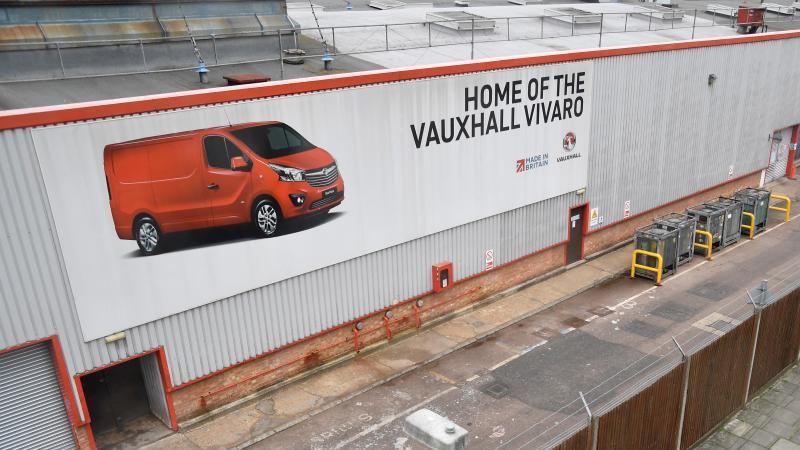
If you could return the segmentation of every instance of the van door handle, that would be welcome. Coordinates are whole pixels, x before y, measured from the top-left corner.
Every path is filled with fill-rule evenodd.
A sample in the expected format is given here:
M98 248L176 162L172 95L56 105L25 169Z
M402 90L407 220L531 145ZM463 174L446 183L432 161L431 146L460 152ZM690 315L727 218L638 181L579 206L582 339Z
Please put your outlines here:
M206 187L211 190L215 190L219 189L219 185L215 183L211 183Z

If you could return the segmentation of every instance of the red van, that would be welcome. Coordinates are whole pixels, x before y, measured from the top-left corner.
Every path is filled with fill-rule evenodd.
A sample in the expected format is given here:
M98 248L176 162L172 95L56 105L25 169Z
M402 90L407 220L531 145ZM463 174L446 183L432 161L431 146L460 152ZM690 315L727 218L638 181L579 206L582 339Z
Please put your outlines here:
M274 235L280 228L284 219L326 213L344 200L344 185L335 160L328 152L310 143L288 125L278 122L262 122L184 132L109 145L104 149L104 165L113 220L119 239L136 240L142 254L149 255L159 252L163 247L164 235L176 232L252 222L259 235L267 237Z

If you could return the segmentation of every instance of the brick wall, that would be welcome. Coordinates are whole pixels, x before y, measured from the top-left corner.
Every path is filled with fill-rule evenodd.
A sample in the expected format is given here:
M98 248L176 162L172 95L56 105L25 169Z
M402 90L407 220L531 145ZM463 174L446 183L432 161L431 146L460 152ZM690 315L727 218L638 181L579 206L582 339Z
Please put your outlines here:
M192 418L319 365L355 351L355 335L351 324L315 336L244 363L200 381L181 387L173 392L173 402L179 422ZM418 298L423 301L419 316L422 324L457 310L563 265L565 245L557 245L481 275L454 284L452 288L435 294L430 293ZM361 348L387 340L383 313L362 320L364 327L359 334L359 344ZM390 322L391 333L395 334L416 326L415 301L409 301L391 309L394 316ZM458 278L458 267L454 267L454 276ZM228 389L219 390L227 386L234 386Z

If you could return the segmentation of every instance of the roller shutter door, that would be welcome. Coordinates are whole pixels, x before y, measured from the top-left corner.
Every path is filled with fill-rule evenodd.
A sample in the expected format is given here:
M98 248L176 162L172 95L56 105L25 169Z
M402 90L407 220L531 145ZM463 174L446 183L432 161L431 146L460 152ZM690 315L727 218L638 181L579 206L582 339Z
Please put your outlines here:
M75 449L75 444L71 424L68 418L51 353L50 343L41 343L0 355L0 450L39 449Z

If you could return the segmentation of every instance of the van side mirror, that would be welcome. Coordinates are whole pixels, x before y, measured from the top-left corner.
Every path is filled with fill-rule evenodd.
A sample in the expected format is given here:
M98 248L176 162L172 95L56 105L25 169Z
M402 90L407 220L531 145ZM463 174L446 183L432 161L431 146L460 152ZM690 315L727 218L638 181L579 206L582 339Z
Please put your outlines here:
M231 158L230 162L231 164L231 169L235 171L249 171L250 165L244 158L240 156L235 157Z

